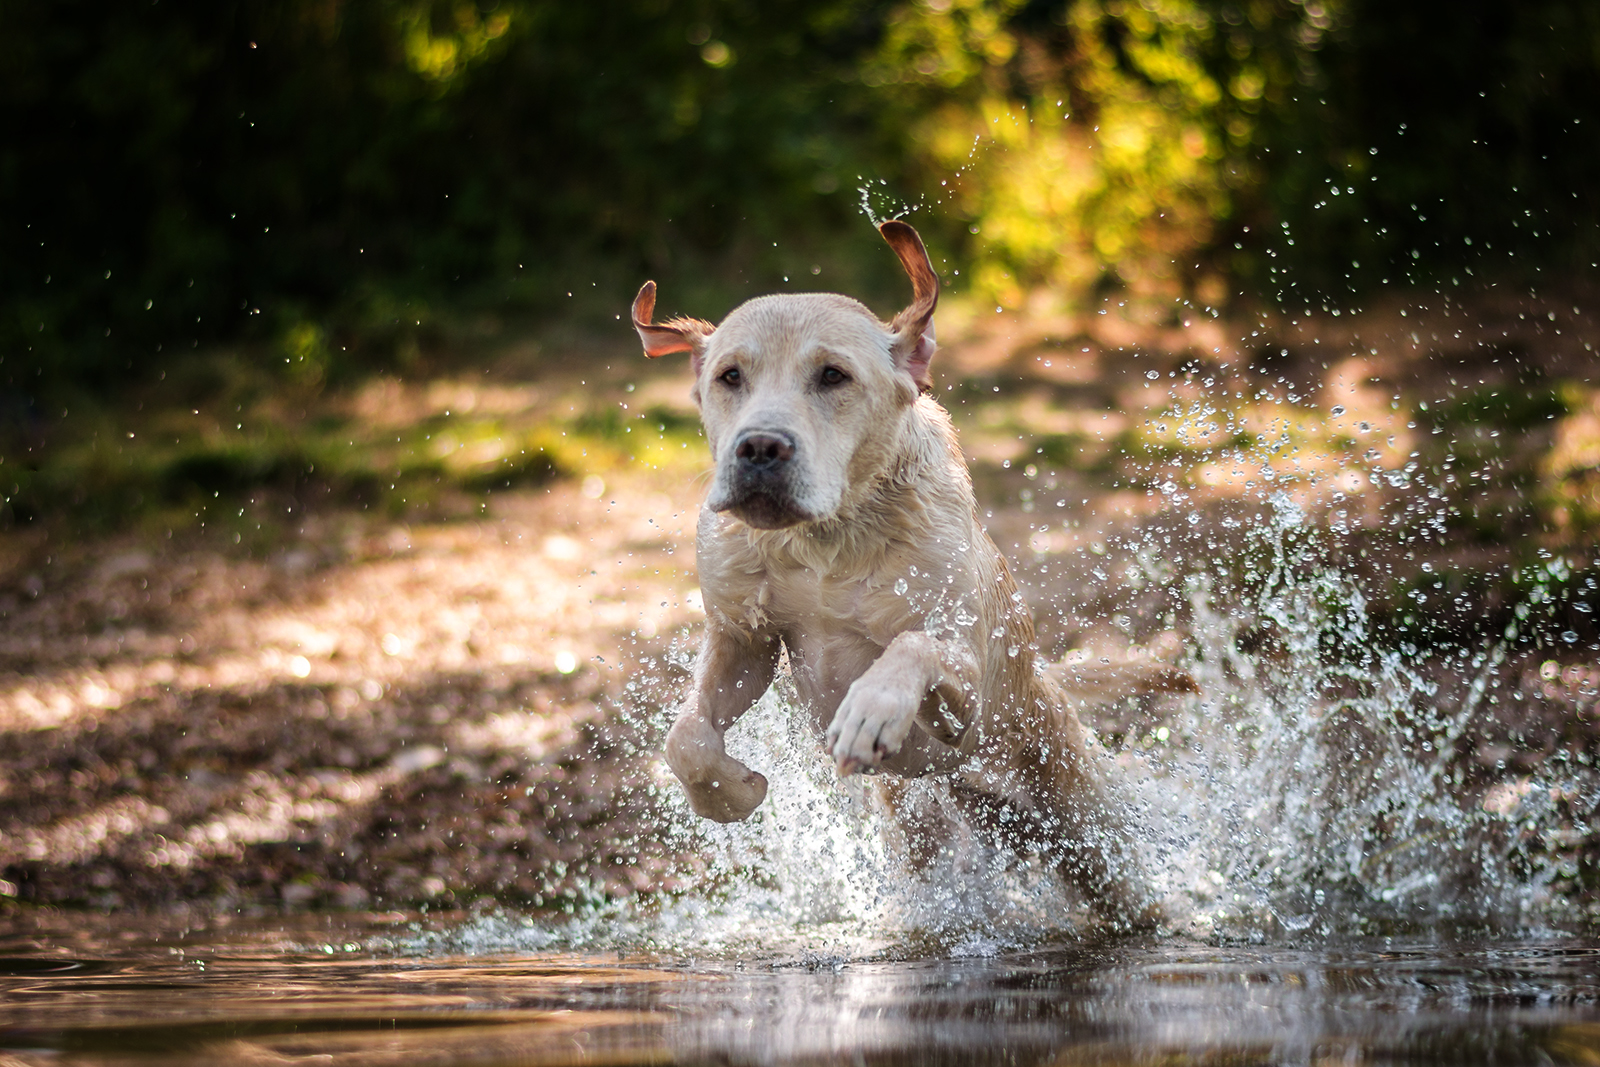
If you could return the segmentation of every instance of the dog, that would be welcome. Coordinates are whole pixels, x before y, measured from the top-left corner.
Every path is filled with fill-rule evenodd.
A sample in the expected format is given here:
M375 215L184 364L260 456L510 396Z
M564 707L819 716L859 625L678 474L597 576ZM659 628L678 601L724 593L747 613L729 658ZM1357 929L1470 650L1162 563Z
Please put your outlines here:
M665 758L698 815L721 823L746 819L767 795L767 779L725 752L724 733L769 689L786 649L794 685L841 777L857 773L947 777L959 807L974 825L1010 849L1046 856L1106 920L1125 926L1151 925L1158 911L1139 864L1126 810L1107 782L1104 757L1055 677L1036 662L1033 621L1004 558L982 527L969 475L948 415L930 394L939 280L916 230L893 219L878 227L912 281L913 302L886 324L852 297L823 293L764 295L740 305L718 325L684 316L654 324L655 283L645 282L632 307L632 322L648 357L687 354L694 374L693 395L716 466L698 521L697 564L707 620L690 690L665 741ZM1124 666L1065 678L1074 690L1193 690L1193 682L1174 668ZM937 845L926 831L915 851L926 861ZM890 785L885 796L896 813L899 791Z

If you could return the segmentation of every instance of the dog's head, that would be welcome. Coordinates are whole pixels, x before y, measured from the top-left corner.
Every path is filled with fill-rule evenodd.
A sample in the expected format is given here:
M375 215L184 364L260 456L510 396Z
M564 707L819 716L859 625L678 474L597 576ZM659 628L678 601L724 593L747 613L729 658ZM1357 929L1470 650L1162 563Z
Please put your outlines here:
M738 307L719 325L681 317L654 325L655 285L646 281L633 306L633 323L649 357L688 352L695 374L694 399L700 411L715 462L715 476L707 505L757 528L774 529L831 518L846 503L852 487L866 487L891 460L904 418L920 391L930 388L929 366L935 346L933 320L939 284L920 237L910 225L896 220L882 223L879 231L897 254L913 284L914 301L887 325L856 300L831 293L761 296Z

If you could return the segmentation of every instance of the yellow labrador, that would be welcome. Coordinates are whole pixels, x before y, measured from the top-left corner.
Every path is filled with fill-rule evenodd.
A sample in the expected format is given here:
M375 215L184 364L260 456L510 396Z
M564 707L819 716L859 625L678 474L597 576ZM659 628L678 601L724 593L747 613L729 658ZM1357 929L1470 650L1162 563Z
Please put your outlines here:
M743 820L765 799L767 780L725 752L724 733L768 688L786 648L796 688L841 776L882 771L899 776L946 775L967 816L1013 848L1046 854L1102 914L1121 924L1149 922L1155 914L1119 804L1106 789L1099 751L1055 682L1035 662L1033 621L1004 559L981 525L971 485L948 415L929 394L938 281L919 235L903 221L879 227L911 278L915 300L886 325L855 299L833 294L772 295L740 305L719 325L685 317L654 324L655 283L646 282L633 305L633 322L648 357L687 352L695 377L693 393L715 462L714 480L698 521L697 552L707 625L691 691L666 741L666 759L698 815L722 822ZM1123 669L1115 677L1138 689L1192 689L1179 671ZM1105 676L1074 687L1105 689Z

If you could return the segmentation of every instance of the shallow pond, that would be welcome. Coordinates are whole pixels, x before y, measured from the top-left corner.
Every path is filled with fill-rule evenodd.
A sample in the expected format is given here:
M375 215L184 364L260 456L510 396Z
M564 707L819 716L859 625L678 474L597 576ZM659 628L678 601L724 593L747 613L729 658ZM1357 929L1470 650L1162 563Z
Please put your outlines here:
M550 1063L1194 1063L1221 1064L1432 1063L1600 1063L1600 949L1591 941L1461 942L1389 939L1232 944L1183 939L1094 940L967 958L923 958L883 952L852 958L807 953L688 959L647 952L440 952L438 936L472 921L392 916L258 920L181 931L102 920L96 929L15 919L0 937L0 1064L123 1063L545 1064Z

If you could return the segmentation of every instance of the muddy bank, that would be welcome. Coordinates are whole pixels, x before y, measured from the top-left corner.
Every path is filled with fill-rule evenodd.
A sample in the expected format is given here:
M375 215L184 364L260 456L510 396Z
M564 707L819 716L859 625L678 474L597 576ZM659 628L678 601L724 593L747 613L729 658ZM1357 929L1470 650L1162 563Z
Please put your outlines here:
M682 816L654 754L662 715L682 682L699 610L693 571L693 511L702 487L678 468L651 468L636 453L535 487L510 487L453 516L387 518L336 506L301 508L270 540L236 543L228 528L148 530L66 541L37 526L8 531L0 604L0 907L179 908L583 907L599 899L692 885L698 862L662 825ZM1098 315L958 316L944 332L941 395L960 427L989 524L1033 602L1046 655L1136 655L1183 663L1197 657L1195 579L1203 574L1215 601L1249 607L1273 568L1249 534L1291 505L1302 515L1295 566L1328 566L1362 590L1370 647L1408 652L1449 700L1481 681L1473 727L1453 741L1447 772L1466 801L1511 815L1535 788L1556 812L1520 847L1531 862L1560 866L1553 890L1592 903L1600 890L1595 794L1579 785L1561 794L1551 767L1572 766L1580 783L1600 754L1600 638L1594 627L1600 414L1594 322L1570 298L1497 298L1394 302L1356 316L1219 323L1206 317L1147 324ZM573 419L648 408L682 420L688 384L676 367L642 372L619 356ZM1085 711L1111 747L1152 745L1181 709L1172 702L1131 700ZM1235 669L1294 671L1283 623L1242 609L1228 639ZM393 407L442 386L391 384ZM1363 654L1331 643L1315 651L1320 663ZM1471 657L1500 646L1491 670Z
M651 740L615 718L616 708L646 703L626 691L653 679L665 693L683 677L664 657L671 635L694 618L691 571L678 565L682 512L641 480L626 492L627 511L566 485L498 501L493 519L417 526L365 523L359 515L324 516L272 553L257 558L191 536L188 544L126 540L80 547L27 573L7 606L0 712L0 863L13 901L92 906L367 906L467 903L483 896L526 904L556 904L672 883L661 856L650 854L649 811L615 801Z

